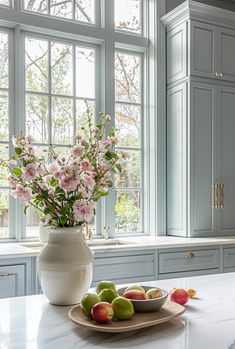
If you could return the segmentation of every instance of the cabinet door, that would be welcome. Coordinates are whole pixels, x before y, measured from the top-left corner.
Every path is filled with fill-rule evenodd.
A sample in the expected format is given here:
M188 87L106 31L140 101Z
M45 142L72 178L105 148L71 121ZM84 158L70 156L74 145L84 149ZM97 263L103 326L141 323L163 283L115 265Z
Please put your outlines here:
M225 80L235 81L235 66L234 62L235 54L235 31L223 28L219 28L218 35L218 44L219 42L218 51L218 69L221 74L222 72L222 76L221 78Z
M186 151L187 147L187 93L188 84L184 83L168 90L167 101L167 231L168 235L186 236L187 232L187 162L187 155Z
M228 87L220 87L219 91L218 124L218 137L221 141L218 156L219 165L221 176L219 179L220 183L224 184L224 208L217 210L219 214L219 235L234 235L235 233L235 160L235 89Z
M186 42L187 34L187 24L183 23L167 33L167 82L169 83L177 80L186 77L187 71L187 40Z
M26 292L25 285L25 266L23 265L11 265L9 266L1 266L0 269L0 298L7 298L11 297L24 296Z
M215 74L217 71L217 27L215 26L199 22L192 21L190 27L190 63L190 74L204 77L215 78Z
M190 100L190 179L190 194L189 198L190 202L190 236L212 236L216 234L215 219L215 211L213 208L213 184L216 178L215 173L214 151L215 143L215 105L217 88L213 85L198 83L191 83Z

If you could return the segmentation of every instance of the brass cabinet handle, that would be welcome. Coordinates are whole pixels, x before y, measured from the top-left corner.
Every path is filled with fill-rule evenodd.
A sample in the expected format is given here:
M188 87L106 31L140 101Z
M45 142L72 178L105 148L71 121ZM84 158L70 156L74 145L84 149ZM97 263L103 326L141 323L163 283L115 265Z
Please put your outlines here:
M186 254L186 258L190 259L196 256L195 255L193 252L187 252Z
M17 275L14 273L0 272L0 277L9 277L7 276Z
M220 208L224 208L224 184L220 184L219 186L220 190Z
M218 183L214 183L216 184L213 184L214 194L214 202L213 207L216 208L220 208L219 201L219 191L220 185Z

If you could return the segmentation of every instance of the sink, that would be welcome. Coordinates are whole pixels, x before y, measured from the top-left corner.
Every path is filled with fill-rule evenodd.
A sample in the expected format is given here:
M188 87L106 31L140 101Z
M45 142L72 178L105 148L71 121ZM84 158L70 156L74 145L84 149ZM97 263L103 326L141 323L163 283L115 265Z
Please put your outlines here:
M26 243L20 244L21 246L36 250L40 250L43 246L44 248L45 243L41 242L28 242L30 243Z
M89 240L86 241L89 246L92 247L104 247L123 246L129 244L130 244L130 242L122 241L123 240L111 239L108 240L104 239L96 239L91 241ZM44 248L45 243L41 242L27 242L29 243L24 243L20 244L21 246L35 250L40 250L43 246ZM132 241L131 244L134 244Z
M98 239L96 240L90 241L86 241L89 246L92 247L103 247L121 246L126 245L131 243L128 242L124 242L126 241L112 239L108 240L104 239Z

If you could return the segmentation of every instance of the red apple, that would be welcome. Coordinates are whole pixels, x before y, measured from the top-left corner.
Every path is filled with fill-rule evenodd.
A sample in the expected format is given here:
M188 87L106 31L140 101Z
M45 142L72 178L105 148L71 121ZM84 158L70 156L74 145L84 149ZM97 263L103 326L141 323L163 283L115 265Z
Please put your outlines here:
M113 311L112 306L110 303L106 302L99 302L94 305L91 312L92 318L96 321L100 323L104 323L109 321L112 320L114 312Z
M145 300L146 298L145 293L143 291L137 290L131 290L126 292L123 294L123 298L124 297L128 299L139 300Z
M187 303L189 299L189 296L186 290L182 288L176 288L175 290L174 288L170 294L170 300L176 303L183 305Z

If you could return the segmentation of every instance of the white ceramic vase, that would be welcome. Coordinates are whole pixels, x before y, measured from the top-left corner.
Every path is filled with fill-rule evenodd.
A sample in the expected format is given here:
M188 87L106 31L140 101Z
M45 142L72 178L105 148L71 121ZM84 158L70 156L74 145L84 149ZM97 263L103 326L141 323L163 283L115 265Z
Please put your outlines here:
M39 238L41 242L47 242L49 237L49 233L47 225L46 226L44 222L40 222L39 225Z
M51 304L60 305L70 305L79 303L82 297L90 287L92 279L93 263L93 255L90 249L84 240L82 230L78 228L62 228L58 229L49 229L49 239L41 251L37 259L37 269L42 289Z

